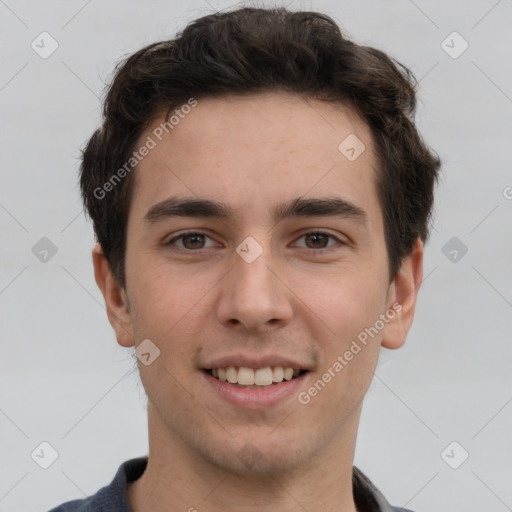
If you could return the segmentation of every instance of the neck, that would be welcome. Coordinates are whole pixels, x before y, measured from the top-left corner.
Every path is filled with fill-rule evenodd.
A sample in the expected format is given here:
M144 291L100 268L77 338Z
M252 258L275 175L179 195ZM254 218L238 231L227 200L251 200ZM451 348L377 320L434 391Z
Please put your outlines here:
M242 510L249 512L268 512L278 510L285 512L326 512L357 512L352 491L352 467L360 412L343 434L338 436L323 452L296 465L292 470L281 472L271 470L256 474L247 473L241 474L230 472L214 461L206 460L204 455L185 443L166 427L150 402L148 408L149 444L148 465L143 475L128 487L128 499L134 512L163 509L196 512L212 512L220 510L231 512Z

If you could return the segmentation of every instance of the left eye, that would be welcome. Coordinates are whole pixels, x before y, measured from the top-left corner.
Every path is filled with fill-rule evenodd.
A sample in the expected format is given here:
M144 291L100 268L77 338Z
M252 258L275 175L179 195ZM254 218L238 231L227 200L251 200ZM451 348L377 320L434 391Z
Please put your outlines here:
M186 240L190 240L191 242L188 247L183 246L179 248L190 250L198 249L202 249L201 243L204 243L204 239L208 238L211 239L210 237L201 233L197 233L193 232L195 233L190 233L182 234L172 239L164 245L175 245L177 240L181 240L182 242Z
M313 247L306 247L313 249L322 249L327 248L327 246L329 239L336 241L334 242L342 243L339 239L328 233L322 232L311 232L301 236L299 239L304 238L308 240L312 241L315 246Z
M179 248L191 251L206 248L204 244L206 239L213 240L209 236L199 232L192 232L179 235L171 239L164 245L177 245L177 241L181 241L181 246L178 245ZM340 244L343 244L339 239L328 233L322 232L310 232L299 237L299 240L303 238L306 240L306 245L309 242L313 244L313 247L307 245L306 248L311 250L328 248L329 239ZM330 245L336 245L336 243Z

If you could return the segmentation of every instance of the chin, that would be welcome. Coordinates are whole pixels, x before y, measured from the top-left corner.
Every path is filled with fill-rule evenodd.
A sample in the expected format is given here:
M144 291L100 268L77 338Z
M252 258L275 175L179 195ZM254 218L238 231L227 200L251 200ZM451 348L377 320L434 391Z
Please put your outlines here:
M284 440L276 437L276 441L270 442L266 434L259 438L248 439L226 440L226 444L222 447L219 442L212 446L202 446L201 456L220 469L241 476L266 477L290 472L298 467L302 466L305 458L305 451L296 441Z

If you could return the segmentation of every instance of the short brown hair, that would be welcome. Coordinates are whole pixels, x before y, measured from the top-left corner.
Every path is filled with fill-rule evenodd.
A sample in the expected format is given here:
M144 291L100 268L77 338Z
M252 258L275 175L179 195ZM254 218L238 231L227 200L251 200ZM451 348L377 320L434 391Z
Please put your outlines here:
M377 190L383 214L390 278L394 278L404 257L410 253L417 238L425 242L428 236L435 184L441 164L439 157L425 145L414 124L417 82L410 70L378 49L357 44L346 38L332 18L317 12L293 12L281 7L268 9L245 7L233 11L211 14L193 21L173 39L146 46L121 62L108 89L104 105L102 126L94 133L82 152L80 186L85 207L93 222L96 237L119 284L125 289L125 257L127 222L133 187L133 173L125 172L120 180L108 187L108 195L97 192L131 159L138 137L163 110L169 116L172 109L192 98L246 94L264 91L284 91L329 102L348 102L369 126L375 142L378 163Z

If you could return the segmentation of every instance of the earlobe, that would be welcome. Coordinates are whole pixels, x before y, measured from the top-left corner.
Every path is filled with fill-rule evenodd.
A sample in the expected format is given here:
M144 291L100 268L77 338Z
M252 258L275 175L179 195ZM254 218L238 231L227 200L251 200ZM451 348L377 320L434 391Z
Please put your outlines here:
M101 245L97 242L92 251L95 280L104 297L108 319L115 332L118 343L122 346L129 347L134 345L134 339L127 293L119 285L103 252Z
M415 242L412 252L404 259L398 272L390 286L388 301L388 311L394 310L394 316L388 315L390 319L384 328L381 344L384 348L393 349L400 348L405 342L407 334L412 324L416 303L418 290L422 280L423 268L423 244L419 238Z

